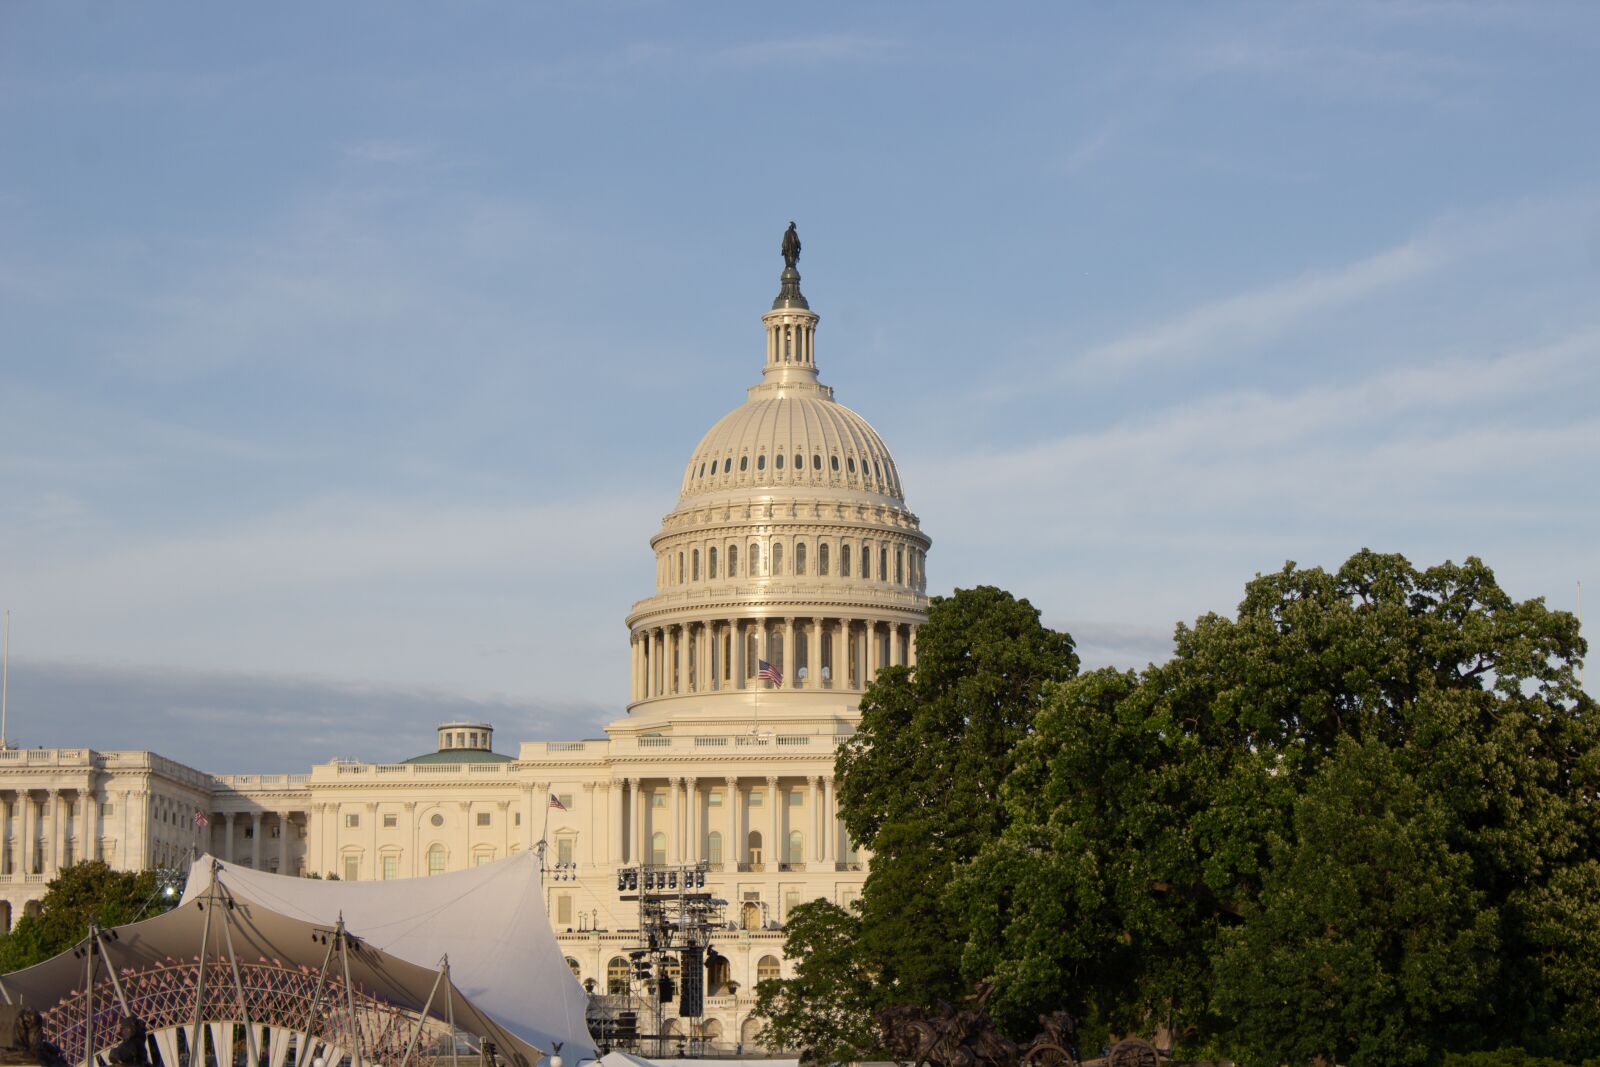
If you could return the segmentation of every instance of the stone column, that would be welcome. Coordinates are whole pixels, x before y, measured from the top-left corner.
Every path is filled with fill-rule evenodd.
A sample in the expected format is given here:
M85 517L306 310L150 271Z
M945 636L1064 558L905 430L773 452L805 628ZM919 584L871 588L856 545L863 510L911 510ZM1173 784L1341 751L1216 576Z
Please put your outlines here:
M729 776L725 778L724 813L724 843L722 861L726 870L736 870L741 861L738 808L739 803L738 778Z
M810 846L807 852L809 859L821 861L821 842L822 776L808 776L808 783L810 787L810 817L808 821L811 828L810 835Z
M795 656L795 618L786 616L783 621L784 627L782 645L782 652L783 660L782 671L786 685L797 688L800 684Z
M279 811L276 815L278 823L279 839L278 874L283 875L288 875L292 873L289 864L289 845L290 837L293 827L287 812Z
M498 858L506 858L511 854L512 836L511 800L496 800L496 811L498 823L501 830L502 842Z
M827 637L831 645L831 656L829 688L841 689L846 687L848 674L841 674L841 671L847 671L845 664L845 619L835 619Z
M610 860L620 865L626 860L625 815L627 802L626 783L623 779L615 779L610 782L607 790L611 832L609 836L608 849Z
M735 648L732 663L733 689L746 689L746 677L747 673L746 658L747 641L746 636L746 620L740 618L736 623L734 637Z
M251 824L251 837L252 841L251 856L251 865L254 870L261 870L261 836L262 812L255 811L250 814Z
M66 836L65 791L57 789L52 792L50 833L52 848L52 871L58 872L63 869Z
M667 858L669 863L678 864L682 862L682 839L680 831L680 798L682 779L673 777L668 779L670 830L668 834L668 847Z
M645 801L638 777L630 777L629 782L634 818L632 838L631 860L636 865L642 865L645 861L644 843L645 839Z
M233 824L234 814L230 812L220 812L223 825L223 858L225 862L234 862L234 829Z
M767 784L767 801L769 805L770 817L769 824L771 828L770 838L765 844L764 862L767 870L776 870L782 854L777 848L777 844L781 827L781 819L778 792L778 777L769 775L766 780Z
M22 872L25 876L34 872L34 859L36 851L37 823L38 814L31 790L22 790L18 793L22 817L22 838L20 843Z
M9 798L18 795L12 792L0 794L0 875L10 875L16 873L16 847L14 843L15 830L16 802Z
M918 628L916 625L909 625L907 642L908 644L908 666L915 667L917 662L916 651L916 640Z
M91 861L98 858L98 829L99 813L92 784L80 793L83 808L81 829L80 861Z
M599 834L603 825L603 818L598 810L596 798L597 791L595 782L586 782L581 785L584 793L583 803L588 817L588 826L586 832L580 833L578 852L574 861L586 866L593 866L597 861L597 850Z
M685 780L685 789L687 808L687 839L688 845L684 861L691 864L700 862L703 855L703 835L700 824L700 812L701 802L697 789L697 778L688 776Z
M821 858L826 867L831 870L835 863L835 851L837 835L837 827L834 811L836 803L836 784L833 778L825 776L820 780L824 796L821 805L821 826L822 844Z

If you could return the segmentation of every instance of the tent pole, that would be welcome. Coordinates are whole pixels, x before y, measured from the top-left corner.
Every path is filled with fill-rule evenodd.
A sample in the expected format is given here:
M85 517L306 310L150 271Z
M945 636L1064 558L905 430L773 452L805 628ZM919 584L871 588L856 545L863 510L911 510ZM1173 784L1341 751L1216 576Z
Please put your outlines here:
M240 1014L245 1030L248 1067L257 1067L260 1059L257 1046L258 1037L253 1030L239 966L231 936L231 915L233 902L230 898L225 906L223 931Z
M85 978L85 1022L84 1041L85 1045L84 1060L86 1067L94 1067L94 1005L93 991L97 941L95 925L92 921L89 925L89 936L86 941L87 955Z
M215 907L217 883L217 864L214 859L211 872L211 882L204 900L200 904L204 917L202 937L196 981L195 1003L190 1038L190 1063L203 1067L205 1060L200 1044L202 1040L201 1023L204 1002L206 962L212 913Z
M448 1020L450 1028L451 1058L452 1067L459 1067L459 1055L456 1037L453 997L453 982L448 981L449 964L446 957L444 965L444 971L447 978L446 993L447 991Z
M114 964L107 953L102 931L96 928L92 932L99 944L100 953L105 959L110 979L121 1010L125 1016L131 1013Z
M6 1004L14 1004L14 1002L9 991L5 986L2 980L0 983L0 996L3 996Z
M343 969L347 1005L353 1042L352 1054L354 1067L362 1067L362 1037L359 1017L356 1012L353 985L351 981L349 969L348 937L341 914L337 923L337 934Z
M317 1012L320 1005L330 964L336 943L330 941L319 974L317 985L305 1019L303 1031L297 1043L295 1067L304 1067L308 1058L311 1031L315 1023Z
M423 1031L440 984L447 974L448 966L447 956L441 962L441 968L431 989L426 1002L418 1019L417 1025L400 1061L397 1067L406 1067Z

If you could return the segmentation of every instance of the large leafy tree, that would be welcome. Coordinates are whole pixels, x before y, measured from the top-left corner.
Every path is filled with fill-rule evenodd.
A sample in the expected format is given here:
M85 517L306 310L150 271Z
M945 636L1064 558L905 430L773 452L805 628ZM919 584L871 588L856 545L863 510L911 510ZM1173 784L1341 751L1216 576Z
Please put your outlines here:
M871 867L863 889L859 948L864 965L875 975L878 1002L930 1004L957 998L964 989L958 965L965 934L959 911L950 906L945 895L953 872L1002 831L1009 817L999 798L1018 742L1026 737L1051 685L1075 675L1078 663L1071 637L1043 626L1034 606L994 587L979 587L932 599L928 620L917 632L917 666L884 669L864 695L859 730L839 748L836 769L842 818L852 838L872 851Z
M1177 631L1173 660L1135 675L1101 671L1061 685L1020 747L1004 791L1009 824L959 876L950 895L968 932L964 974L997 982L996 1010L1016 1027L1066 996L1078 1010L1113 1030L1171 1021L1203 1042L1254 1061L1322 1056L1348 1063L1405 1063L1432 1060L1446 1050L1514 1044L1571 1055L1596 1050L1597 939L1594 933L1600 770L1594 707L1574 681L1583 646L1573 617L1509 597L1479 560L1418 570L1401 557L1360 552L1335 573L1290 567L1251 582L1234 619L1211 615Z
M161 892L155 871L121 872L100 861L88 861L65 867L49 885L37 916L23 916L0 942L0 969L7 972L43 961L70 948L86 937L90 921L104 928L136 922L167 909L174 902Z
M786 925L788 955L796 961L794 978L764 980L758 984L755 1014L767 1020L761 1037L765 1047L800 1051L804 1063L831 1063L858 1060L879 1045L872 1012L875 984L857 950L861 927L860 915L820 899L800 905L791 914Z

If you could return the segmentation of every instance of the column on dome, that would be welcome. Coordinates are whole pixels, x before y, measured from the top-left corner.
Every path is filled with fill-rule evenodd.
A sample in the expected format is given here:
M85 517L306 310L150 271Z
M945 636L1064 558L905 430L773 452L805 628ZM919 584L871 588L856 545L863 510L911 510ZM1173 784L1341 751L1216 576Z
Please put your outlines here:
M630 637L630 701L635 702L641 699L640 686L640 650L637 632L631 632Z
M908 633L907 644L908 652L907 656L908 662L908 666L915 667L917 663L917 655L916 642L918 630L918 626L911 623L908 627Z
M841 678L840 673L844 663L844 655L842 639L844 619L832 619L825 638L831 646L829 677L826 682L827 687L833 689L844 688L847 678Z
M786 685L799 688L800 682L795 654L796 643L795 638L796 619L792 616L783 618L782 654L784 661L780 668Z
M748 675L747 658L748 637L747 632L748 620L741 618L737 622L734 637L735 653L732 666L734 688L742 690L748 687L746 681Z
M696 691L702 693L711 691L714 687L712 683L712 652L713 633L711 623L703 620L695 623L696 635Z

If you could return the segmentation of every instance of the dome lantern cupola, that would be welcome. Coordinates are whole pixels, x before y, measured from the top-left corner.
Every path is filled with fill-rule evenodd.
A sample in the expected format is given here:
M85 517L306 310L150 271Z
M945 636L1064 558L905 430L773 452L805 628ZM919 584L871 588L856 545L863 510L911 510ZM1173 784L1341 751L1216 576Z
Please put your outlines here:
M812 311L800 288L801 277L797 269L800 245L795 223L791 222L783 237L782 252L786 265L780 277L780 290L769 311L763 317L767 335L766 355L763 382L781 385L815 385L817 381L815 358L815 332L819 317Z

